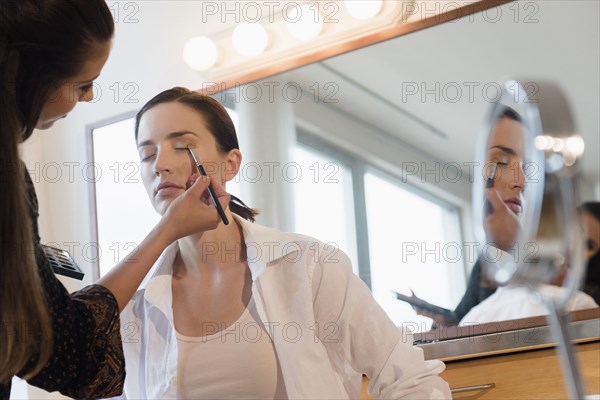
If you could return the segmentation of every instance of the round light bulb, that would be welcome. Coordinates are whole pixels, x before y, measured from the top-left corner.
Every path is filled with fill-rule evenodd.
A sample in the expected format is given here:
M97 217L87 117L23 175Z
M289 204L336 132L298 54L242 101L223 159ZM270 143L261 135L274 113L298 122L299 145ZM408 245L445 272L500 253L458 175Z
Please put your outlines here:
M345 6L347 11L352 17L356 19L363 20L371 18L377 15L380 11L382 7L383 3L381 0L345 0Z
M206 71L216 64L219 54L218 49L214 41L207 37L203 36L204 37L195 37L187 41L183 50L183 57L188 66L193 69L199 71Z
M287 28L289 33L298 40L307 41L316 38L321 33L323 26L323 20L318 10L315 10L313 6L307 5L303 5L296 8L298 15L294 18L287 21Z
M556 152L560 152L564 149L565 145L565 141L561 138L555 138L553 143L552 150Z
M545 150L550 150L553 148L554 144L554 137L547 135L545 135L546 141L546 145Z
M576 135L569 137L566 141L566 150L570 152L577 157L581 156L584 153L585 145L584 141L582 137L578 135Z
M259 55L267 48L268 42L268 35L266 29L258 23L243 22L234 29L232 36L233 48L239 53L244 56L251 57Z
M534 140L535 146L538 150L544 150L546 149L548 145L548 141L547 137L542 135L537 135Z
M571 153L568 153L564 154L563 158L565 166L569 167L574 165L577 160L577 156L575 154Z

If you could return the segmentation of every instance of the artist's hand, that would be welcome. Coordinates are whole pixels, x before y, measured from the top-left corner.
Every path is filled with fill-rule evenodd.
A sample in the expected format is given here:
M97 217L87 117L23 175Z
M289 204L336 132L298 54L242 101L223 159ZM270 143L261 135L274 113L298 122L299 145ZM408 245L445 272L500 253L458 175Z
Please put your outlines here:
M521 229L521 225L518 218L503 201L497 191L493 188L487 188L484 195L491 206L490 212L485 216L485 230L488 241L494 243L494 246L504 251L510 251L513 247L517 239Z
M186 191L174 200L169 206L159 223L171 241L196 233L215 229L221 221L207 189L210 183L224 210L229 206L230 196L216 179L194 174L190 178L186 187Z
M417 306L411 305L415 312L420 315L430 318L439 326L452 326L457 324L453 321L439 314ZM415 294L411 289L411 298L415 299L431 304L427 302L415 295Z

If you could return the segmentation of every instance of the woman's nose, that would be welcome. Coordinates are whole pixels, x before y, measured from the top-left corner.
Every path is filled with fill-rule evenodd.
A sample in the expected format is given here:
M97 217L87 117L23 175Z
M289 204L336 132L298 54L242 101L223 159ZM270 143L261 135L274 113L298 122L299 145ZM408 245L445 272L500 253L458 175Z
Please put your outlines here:
M93 86L90 86L90 88L82 92L79 98L79 102L91 102L94 98L94 91Z
M522 193L525 189L526 183L526 177L525 173L524 166L520 164L519 164L515 166L515 170L514 179L511 186L514 188L518 188Z
M158 150L156 154L154 166L154 171L156 175L160 175L160 173L166 172L168 173L173 172L175 164L174 156L167 151L163 150Z

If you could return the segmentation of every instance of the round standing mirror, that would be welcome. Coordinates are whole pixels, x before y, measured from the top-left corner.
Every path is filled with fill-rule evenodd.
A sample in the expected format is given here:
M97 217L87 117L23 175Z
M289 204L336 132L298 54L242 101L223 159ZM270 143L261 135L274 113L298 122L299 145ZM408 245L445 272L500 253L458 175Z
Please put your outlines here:
M578 307L575 303L588 296L578 291L582 281L584 269L584 248L577 217L577 198L579 174L578 161L583 154L584 146L582 138L576 132L568 103L562 91L552 83L522 83L512 80L503 83L501 96L491 107L488 120L481 134L476 157L481 173L476 176L473 188L473 206L476 238L479 244L483 272L497 285L512 288L525 286L546 307L558 344L569 393L572 398L582 398L584 393L576 361L569 341L567 328L568 312ZM496 310L512 307L527 308L527 302L517 295L522 292L513 291L514 296L504 296L504 304L496 306Z
M474 181L473 200L475 231L480 248L484 271L490 279L500 286L511 284L531 287L546 302L551 302L561 310L580 286L584 269L583 246L576 212L577 202L578 160L583 153L583 140L576 132L568 103L559 88L550 83L521 83L511 80L502 84L502 94L491 107L487 124L483 128L476 157L480 172Z

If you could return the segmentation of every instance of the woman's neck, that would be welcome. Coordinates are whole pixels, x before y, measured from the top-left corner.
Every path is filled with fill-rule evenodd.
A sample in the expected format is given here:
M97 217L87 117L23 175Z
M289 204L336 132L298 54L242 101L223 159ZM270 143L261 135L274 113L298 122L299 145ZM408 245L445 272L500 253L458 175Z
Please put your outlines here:
M174 275L183 275L194 276L218 272L223 267L235 265L246 261L245 245L242 228L236 220L232 217L231 212L227 210L228 217L230 221L229 225L220 224L216 229L198 234L185 237L178 240L179 250L176 260L174 271Z

